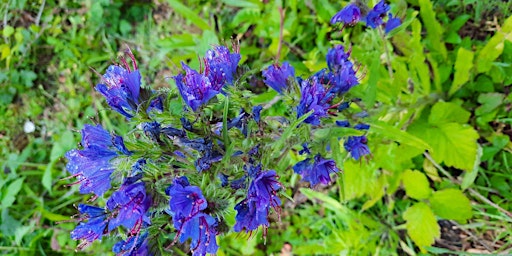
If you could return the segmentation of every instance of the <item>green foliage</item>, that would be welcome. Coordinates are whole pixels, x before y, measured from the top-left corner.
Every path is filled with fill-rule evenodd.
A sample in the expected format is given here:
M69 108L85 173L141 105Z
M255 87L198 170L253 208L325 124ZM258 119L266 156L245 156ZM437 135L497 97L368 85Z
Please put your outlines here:
M428 205L422 202L419 202L408 208L403 214L403 217L406 221L406 226L408 233L411 237L415 244L419 246L422 252L426 252L425 247L433 244L435 239L440 237L440 229L435 218L434 214Z

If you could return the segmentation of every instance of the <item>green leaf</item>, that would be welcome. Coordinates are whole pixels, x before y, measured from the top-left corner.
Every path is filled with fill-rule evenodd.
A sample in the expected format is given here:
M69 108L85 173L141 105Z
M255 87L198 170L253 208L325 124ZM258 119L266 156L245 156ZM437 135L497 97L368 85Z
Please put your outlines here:
M433 212L441 218L454 220L464 222L468 219L472 217L472 212L471 205L469 200L460 190L451 188L435 192L430 199L430 202Z
M256 0L257 1L253 0L222 0L223 3L230 6L239 7L245 7L250 8L259 9L260 7L261 2Z
M52 191L52 172L54 165L56 161L52 161L47 165L44 173L41 179L41 182L44 188L46 188L51 195Z
M490 70L494 61L502 54L504 47L504 43L505 39L512 41L512 34L509 32L512 32L512 15L505 22L501 29L501 31L497 31L491 38L478 54L476 64L477 62L477 69L478 73L486 72Z
M429 114L428 122L433 125L438 125L453 122L463 124L467 123L470 117L471 113L460 106L454 103L450 102L437 102L432 108L430 115Z
M433 6L430 0L418 0L420 7L420 16L426 28L427 32L427 38L430 44L430 48L438 53L445 59L447 58L447 51L442 39L443 32L443 28L440 23L436 20L435 13L433 9Z
M403 174L402 179L405 188L406 194L410 197L418 200L425 199L429 197L431 193L431 189L426 175L419 171L406 170Z
M426 252L426 246L430 246L434 243L435 239L440 237L440 229L435 217L431 209L423 202L419 202L408 208L403 214L403 217L406 221L406 228L409 235L416 245L420 248L421 252Z
M470 75L470 71L473 67L474 52L466 49L462 47L460 47L457 53L457 57L455 63L455 69L453 82L448 94L452 95L459 89L467 82L469 81Z
M4 190L5 195L2 199L1 204L3 209L11 207L12 206L16 198L16 196L20 190L22 186L24 179L25 178L19 178L17 179L11 183L9 185L6 190L5 192Z
M484 114L490 113L499 106L501 105L505 97L505 95L500 93L488 93L484 94L480 94L478 98L478 102L482 104L482 105L478 107L475 111L476 116L480 116Z
M387 124L383 122L377 121L379 122L372 122L370 123L372 131L378 134L395 140L401 143L423 150L432 150L429 144L423 140L407 132Z
M359 136L364 135L364 132L362 131L350 128L342 127L329 127L331 128L326 128L318 129L314 131L313 136L314 140L321 140L328 139L332 137L336 137L355 136Z
M323 202L323 204L322 205L331 210L337 212L342 211L340 212L344 212L348 211L340 202L333 198L323 193L318 192L307 188L301 188L300 190L309 200L317 199Z
M419 124L411 125L410 132L427 141L433 150L430 152L435 161L439 163L444 162L446 165L468 171L473 169L473 167L477 154L477 140L479 137L478 133L469 125L463 125L456 123L451 123L441 124L437 126L430 126L423 122L417 122Z
M167 0L169 4L174 10L175 11L180 14L188 20L189 20L195 25L201 29L204 30L208 30L211 28L210 27L207 21L203 20L200 16L196 14L196 12L183 4L179 1L177 0Z
M61 136L56 143L53 144L52 150L50 156L50 161L54 161L63 156L66 152L74 147L74 136L72 132L68 130L67 130L63 132Z
M11 36L15 31L15 30L12 26L6 25L3 30L2 33L4 38L5 36L6 38Z
M464 190L470 187L474 182L477 176L479 171L479 167L481 162L481 158L483 154L483 150L481 146L477 143L477 155L476 160L475 160L473 169L465 173L461 182L461 189Z

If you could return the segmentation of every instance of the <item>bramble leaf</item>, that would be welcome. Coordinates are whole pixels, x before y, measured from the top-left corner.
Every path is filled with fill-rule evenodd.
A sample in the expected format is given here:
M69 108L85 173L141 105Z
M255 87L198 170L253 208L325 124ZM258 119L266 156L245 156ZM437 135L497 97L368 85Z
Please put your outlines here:
M422 252L426 252L425 246L429 246L434 243L435 239L440 237L440 229L435 218L434 214L427 204L423 202L419 202L408 208L404 213L403 217L406 221L406 228L409 235Z
M446 189L434 192L430 200L431 206L434 213L440 217L445 219L449 219L458 221L463 222L472 217L472 212L471 205L469 200L460 190L456 189Z
M431 191L428 180L425 174L419 171L407 170L403 174L402 181L404 185L407 195L412 198L420 200L425 199L429 197L431 193Z

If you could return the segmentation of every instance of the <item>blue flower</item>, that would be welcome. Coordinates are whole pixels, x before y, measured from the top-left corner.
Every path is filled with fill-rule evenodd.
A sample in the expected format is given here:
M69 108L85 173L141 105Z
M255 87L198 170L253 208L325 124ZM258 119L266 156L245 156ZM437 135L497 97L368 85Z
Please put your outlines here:
M397 27L401 25L401 20L398 18L394 17L393 18L391 14L388 14L388 21L386 22L385 29L385 33L387 34L391 31Z
M261 211L266 210L270 207L276 208L282 203L277 195L277 191L282 185L276 180L277 176L275 170L269 170L267 171L259 172L257 176L253 179L248 189L248 199L256 202L257 209Z
M336 120L335 122L337 126L342 127L350 127L350 124L348 120Z
M365 124L356 124L354 127L354 129L361 130L369 130L370 126L371 125Z
M191 255L206 255L206 253L215 254L219 248L216 242L217 228L217 220L209 215L204 213L198 213L193 216L189 218L174 219L174 226L178 231L178 235L182 244L190 238L191 239L191 243L190 247L193 254Z
M144 132L151 140L156 141L158 142L160 137L161 127L159 122L154 121L152 122L148 122L142 123L142 128Z
M187 105L192 108L193 111L195 111L202 105L207 103L208 101L219 93L222 87L214 86L208 77L202 74L201 74L187 66L185 63L181 63L186 73L184 77L182 73L173 77L176 83L176 85L182 97Z
M169 186L166 190L166 194L170 196L169 205L175 219L188 218L197 214L201 211L207 208L207 202L204 197L200 188L196 186L191 186L187 178L184 176L174 180L173 184Z
M223 46L218 46L213 50L207 50L205 58L205 70L204 74L209 78L209 80L214 88L219 91L227 84L232 84L235 76L238 64L241 59L240 53L231 53L227 47Z
M71 238L75 240L85 240L83 245L87 245L95 240L101 240L101 237L106 233L106 229L108 222L106 219L106 215L105 209L93 206L81 204L78 207L81 216L80 218L80 222L77 226L71 233ZM84 220L88 220L87 222L83 222Z
M258 123L260 122L260 117L261 111L263 108L262 106L258 105L259 106L254 106L252 110L254 120Z
M355 25L361 18L361 12L359 8L354 4L350 4L346 6L332 17L330 21L331 24L342 23L344 23L350 25Z
M326 56L326 60L330 71L336 72L343 68L348 60L349 56L349 54L344 51L344 47L341 45L337 45L333 48L330 48Z
M74 149L67 152L65 156L68 160L67 169L72 175L77 177L80 184L80 193L84 194L93 193L99 196L103 195L111 186L111 175L115 167L110 161L120 154L130 155L132 153L127 150L120 136L113 137L99 125L95 126L90 125L86 125L82 130L82 150Z
M366 17L366 23L368 27L375 28L383 24L383 20L382 20L390 9L389 5L388 5L383 1L385 0L381 0L374 6L372 10L369 11Z
M310 80L304 80L301 85L301 95L299 104L297 107L297 119L309 112L312 111L314 112L303 121L309 124L316 125L320 125L320 118L327 116L327 112L330 107L325 96L325 90L322 85L317 82L317 79L314 78Z
M367 140L366 136L351 136L347 138L347 139L344 143L344 147L351 155L353 159L358 160L363 156L370 154L370 151L367 145Z
M309 158L299 162L293 167L294 172L299 174L302 176L302 180L309 182L311 186L315 186L319 183L327 184L331 182L330 173L336 173L339 171L334 161L322 158L319 154L314 157L314 162L311 162L313 159Z
M243 230L247 232L252 231L256 229L260 226L269 226L268 219L267 221L268 210L258 211L257 209L256 202L252 200L245 199L237 204L234 209L238 212L235 218L236 222L233 228L235 232L239 232Z
M112 250L116 255L121 256L128 256L149 255L154 255L149 252L148 243L148 238L147 240L148 233L143 233L145 234L130 237L125 240L117 242L113 247Z
M275 64L271 65L265 69L262 73L265 79L264 80L265 83L279 93L282 95L288 86L288 78L294 78L295 74L294 68L287 62L283 62L282 66Z
M350 102L346 101L342 103L338 106L337 110L339 111L342 111L349 108L350 104Z
M260 170L252 177L254 177L250 184L247 192L248 194L246 198L235 206L235 210L237 210L236 221L234 228L236 232L243 230L247 232L257 229L262 224L266 229L269 225L267 218L267 216L271 207L279 211L278 207L280 206L281 202L277 195L277 191L282 185L276 180L277 176L275 170L261 171L259 165L253 168L256 170Z
M186 132L182 130L174 128L170 126L166 127L163 127L160 132L168 136L173 137L183 138L186 136Z
M108 104L115 110L126 117L129 118L133 117L137 111L137 107L139 103L139 99L141 80L141 76L135 62L133 54L129 51L129 55L132 59L133 65L133 69L132 71L124 59L121 59L125 65L125 68L115 65L110 65L102 78L102 82L95 87L96 90L103 94L106 99Z
M245 175L241 177L241 178L233 180L230 183L230 187L233 189L241 189L246 187L246 184L247 176Z
M146 111L148 113L149 113L153 110L157 111L161 113L163 110L163 100L162 96L159 96L157 97L151 101Z
M144 183L140 182L131 184L125 182L119 189L119 190L113 193L107 202L107 206L110 211L114 213L114 217L110 220L109 231L121 225L128 229L130 234L135 234L139 232L143 223L150 224L150 220L146 215L147 212L152 202L151 198L147 195Z
M308 146L308 143L303 143L302 145L302 149L298 152L300 155L306 154L310 155L308 154L311 154L311 152Z

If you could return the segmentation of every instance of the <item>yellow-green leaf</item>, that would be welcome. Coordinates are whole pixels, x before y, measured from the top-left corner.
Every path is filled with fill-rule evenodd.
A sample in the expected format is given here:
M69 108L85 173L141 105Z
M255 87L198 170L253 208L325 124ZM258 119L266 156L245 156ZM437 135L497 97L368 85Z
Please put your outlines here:
M469 80L470 76L470 72L473 67L473 62L474 52L466 49L462 47L460 47L457 53L457 58L455 64L455 69L454 78L451 87L449 91L449 95L452 95L459 89Z
M436 238L440 238L440 229L433 212L428 205L423 202L419 202L408 208L404 213L403 217L406 221L406 227L408 234L414 242L420 249L422 252L426 252L425 247L433 244Z
M455 220L463 222L472 217L472 212L471 205L469 200L460 190L456 189L445 189L440 191L435 192L430 199L431 207L435 214L442 218L447 219Z
M406 170L403 174L402 179L403 184L405 188L406 193L409 197L420 200L425 199L429 197L431 193L431 191L427 177L422 172L410 170Z

